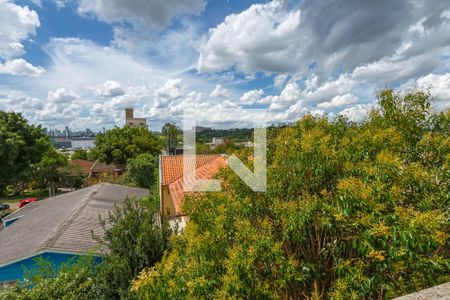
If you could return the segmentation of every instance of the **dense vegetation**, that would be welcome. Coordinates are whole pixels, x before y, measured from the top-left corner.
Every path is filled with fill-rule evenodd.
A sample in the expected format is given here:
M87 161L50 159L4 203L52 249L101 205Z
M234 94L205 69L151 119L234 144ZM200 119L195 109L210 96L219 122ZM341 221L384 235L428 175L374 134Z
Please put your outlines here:
M127 171L124 177L124 181L128 183L136 186L145 188L149 188L153 186L157 183L158 175L158 167L159 163L158 156L153 155L148 153L143 153L128 161L127 167ZM154 189L158 190L158 186Z
M185 201L184 210L191 218L184 233L174 239L172 249L155 267L141 273L133 285L133 290L143 299L253 298L370 299L390 298L445 282L450 280L449 208L450 200L449 182L450 144L449 136L450 112L437 114L430 111L430 95L425 92L412 93L402 96L386 89L379 94L379 107L371 112L366 121L360 124L352 124L342 117L330 122L326 118L305 116L293 126L270 133L268 160L268 189L266 193L254 193L230 170L223 171L224 189L221 193L211 193ZM244 159L252 156L244 151L240 156Z
M29 282L1 294L0 299L113 299L122 298L167 299L241 298L260 299L387 299L450 281L450 169L450 112L437 113L432 111L430 94L420 91L402 95L385 89L378 94L378 105L361 124L350 123L343 116L331 121L323 117L305 116L292 126L268 129L268 188L266 193L253 193L232 171L225 169L218 175L222 180L223 192L198 195L186 199L183 209L191 221L182 233L171 237L166 223L160 229L154 221L159 196L155 195L141 201L129 200L108 217L113 227L105 226L105 237L100 242L111 250L99 266L87 258L53 273L44 268L38 275L31 276ZM135 154L127 160L136 174L146 169L145 165L154 163L154 155L144 156ZM253 159L251 149L236 149L236 154L251 168ZM138 175L135 180L146 179Z
M156 156L160 154L162 147L162 142L160 138L153 134L145 128L139 128L127 126L121 128L115 128L97 136L96 139L94 152L100 161L109 164L113 163L117 166L125 166L129 160L135 158L138 154L147 153Z
M196 138L198 142L203 143L210 143L214 137L221 138L235 142L239 142L248 141L252 140L253 130L252 128L237 128L233 129L207 129L200 132L196 133Z
M31 166L40 162L45 154L51 147L50 143L43 129L39 126L30 125L20 114L14 113L7 113L0 110L0 196L4 193L9 185L15 186L19 183L30 180Z

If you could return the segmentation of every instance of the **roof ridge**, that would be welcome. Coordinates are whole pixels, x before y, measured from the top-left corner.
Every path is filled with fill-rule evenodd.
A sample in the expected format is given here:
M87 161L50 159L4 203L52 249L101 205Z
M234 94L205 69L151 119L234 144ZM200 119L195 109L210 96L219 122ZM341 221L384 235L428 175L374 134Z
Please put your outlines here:
M74 220L78 217L81 212L99 191L106 184L100 183L97 188L88 195L84 201L77 207L72 212L66 219L64 219L58 227L57 230L38 247L39 250L51 248L54 244L61 236L65 232L72 222Z
M92 171L99 161L99 159L97 159L91 167L90 170Z
M226 157L221 155L223 154L218 154L218 158L217 156L215 159L205 163L196 168L190 172L189 172L186 174L183 173L183 175L188 176L192 176L190 175L194 174L194 179L196 179L197 175L197 171L199 171L204 168L205 168L209 165L215 163L218 159L223 158L225 158ZM173 181L168 183L167 185L172 185L180 181L182 181L184 180L184 176L181 177ZM226 162L228 160L225 160L225 164ZM202 180L204 179L200 179L198 180Z

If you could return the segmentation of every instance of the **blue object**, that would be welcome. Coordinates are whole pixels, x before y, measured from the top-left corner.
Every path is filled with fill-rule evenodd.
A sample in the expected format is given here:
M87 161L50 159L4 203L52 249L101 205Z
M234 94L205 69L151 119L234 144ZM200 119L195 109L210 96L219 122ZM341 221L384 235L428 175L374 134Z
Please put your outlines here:
M22 281L24 278L26 270L36 270L38 267L36 263L36 259L40 257L53 264L55 268L59 268L63 263L69 262L69 260L74 259L81 257L81 255L77 254L56 253L50 252L45 252L19 261L14 263L3 266L0 266L0 282L5 281ZM101 257L95 255L94 259L96 263L101 263Z

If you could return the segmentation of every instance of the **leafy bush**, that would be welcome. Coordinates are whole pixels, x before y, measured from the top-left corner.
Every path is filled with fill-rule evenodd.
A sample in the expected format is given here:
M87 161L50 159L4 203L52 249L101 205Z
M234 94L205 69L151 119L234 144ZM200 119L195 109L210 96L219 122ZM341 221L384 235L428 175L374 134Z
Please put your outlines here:
M96 136L95 148L93 149L93 153L99 160L108 164L114 163L117 166L125 166L129 159L131 159L142 153L149 153L153 155L159 155L162 148L162 140L157 136L152 133L145 128L141 128L126 126L123 128L115 128L104 133Z
M449 132L450 112L438 114L430 112L430 95L424 91L401 96L390 89L379 93L379 108L372 111L365 122L358 124L350 123L343 116L331 121L323 117L305 116L293 126L273 131L268 146L268 189L266 193L254 193L230 170L222 171L223 191L187 199L183 209L191 218L183 234L174 239L171 251L154 267L142 272L133 284L133 290L142 298L179 299L194 298L251 298L376 299L391 298L445 282L450 280L450 230L449 226L450 212L449 182L450 148ZM239 156L244 159L250 155L245 149ZM247 159L250 168L253 162Z
M51 300L55 299L94 299L98 298L95 282L95 277L98 269L94 257L90 256L86 256L57 267L42 259L37 261L39 268L35 271L28 273L26 281L14 287L7 290L0 294L0 299L5 300L12 300L47 299Z
M158 157L154 155L148 153L144 153L139 155L134 158L129 160L127 166L127 171L125 177L126 182L131 183L139 187L145 188L149 188L153 186L157 180L158 176Z
M158 210L158 201L151 197L145 197L142 199L127 199L124 203L122 207L118 207L110 214L108 219L102 221L105 231L105 238L99 239L103 246L107 247L110 251L109 255L105 255L97 277L98 280L99 292L105 299L118 298L131 298L134 296L130 292L130 282L145 268L152 266L161 259L164 251L169 245L169 239L171 232L167 224L164 222L160 228L155 221L155 214ZM113 224L112 227L107 226L108 223Z

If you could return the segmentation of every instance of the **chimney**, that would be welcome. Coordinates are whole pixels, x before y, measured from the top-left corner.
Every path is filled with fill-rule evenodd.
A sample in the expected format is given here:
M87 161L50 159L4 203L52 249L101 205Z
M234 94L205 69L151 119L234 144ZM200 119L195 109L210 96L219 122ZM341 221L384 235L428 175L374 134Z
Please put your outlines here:
M130 108L127 108L125 109L126 119L132 119L134 116L134 110Z

